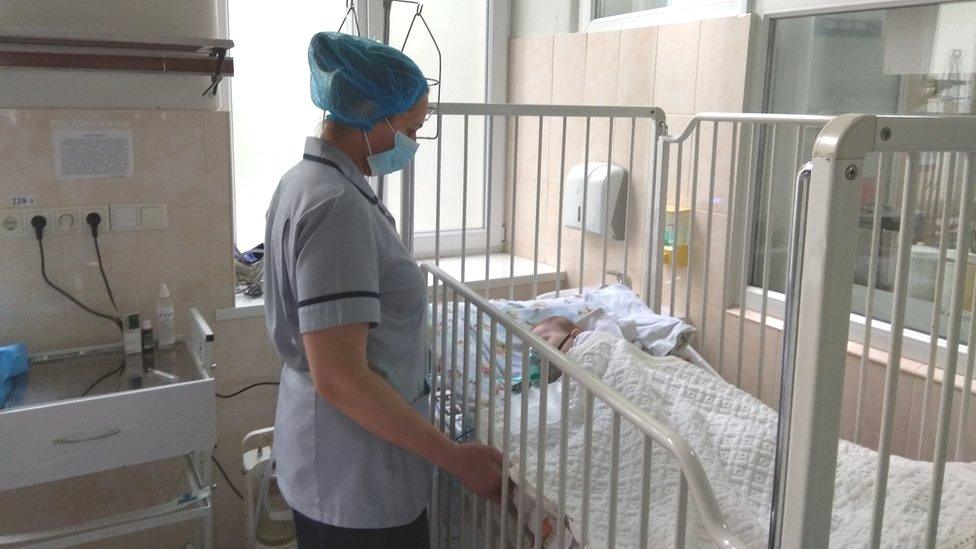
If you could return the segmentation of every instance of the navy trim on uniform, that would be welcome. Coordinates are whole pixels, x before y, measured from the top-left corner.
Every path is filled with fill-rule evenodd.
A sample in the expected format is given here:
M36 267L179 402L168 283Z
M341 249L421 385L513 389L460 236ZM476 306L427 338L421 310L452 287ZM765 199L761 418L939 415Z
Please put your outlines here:
M340 172L341 175L351 182L356 189L368 200L375 205L378 203L378 198L374 195L368 193L361 188L348 176L344 173L338 164L330 160L311 154L305 153L303 155L303 159L319 163L333 168Z
M303 159L323 164L336 170L355 187L358 192L367 199L370 203L379 208L381 212L388 221L395 226L395 220L380 203L378 197L371 192L368 192L361 188L353 179L346 175L338 164L328 159L304 152Z
M300 301L298 304L299 308L331 301L339 300L348 298L363 297L368 297L377 299L381 298L379 292L363 291L349 291L347 292L340 292Z

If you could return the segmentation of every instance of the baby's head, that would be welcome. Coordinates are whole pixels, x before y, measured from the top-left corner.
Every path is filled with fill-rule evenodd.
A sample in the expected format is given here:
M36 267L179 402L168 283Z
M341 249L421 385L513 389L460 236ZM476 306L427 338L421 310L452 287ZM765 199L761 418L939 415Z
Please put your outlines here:
M554 316L543 319L535 326L532 331L554 347L563 352L568 351L572 346L576 336L584 330L564 316Z

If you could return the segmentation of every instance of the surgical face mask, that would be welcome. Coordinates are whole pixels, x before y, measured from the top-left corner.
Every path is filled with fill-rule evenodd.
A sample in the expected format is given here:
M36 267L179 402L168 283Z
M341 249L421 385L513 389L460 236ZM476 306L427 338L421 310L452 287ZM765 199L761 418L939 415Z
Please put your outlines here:
M373 154L368 137L364 131L369 154L367 161L373 176L385 175L399 171L408 164L415 154L419 146L417 142L411 139L401 132L394 130L388 119L386 119L387 124L394 133L394 147L384 152Z

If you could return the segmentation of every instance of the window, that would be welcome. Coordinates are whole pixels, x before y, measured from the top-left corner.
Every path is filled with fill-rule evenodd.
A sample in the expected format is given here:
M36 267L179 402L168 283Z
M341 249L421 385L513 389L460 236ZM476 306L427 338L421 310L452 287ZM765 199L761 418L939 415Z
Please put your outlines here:
M737 15L747 13L747 0L592 0L588 2L581 2L580 17L581 25L587 32L660 25L688 21Z
M295 0L275 6L243 0L227 0L230 37L235 41L235 73L232 92L235 216L235 243L243 251L263 241L265 213L280 177L300 159L306 136L319 134L323 114L309 99L309 77L306 54L309 40L315 32L337 29L345 14L345 3L316 0ZM484 102L486 95L486 44L488 0L457 2L446 0L425 0L422 12L441 51L440 100L446 102ZM459 119L448 121L443 129L441 231L461 229L462 127ZM437 150L435 141L422 140L417 156L415 247L433 249L430 236L435 226L435 200ZM469 125L468 204L467 229L484 228L483 121L472 118ZM419 19L411 30L405 49L429 78L438 78L436 48ZM396 47L402 46L416 9L416 3L394 2L390 18L390 43ZM397 218L400 214L400 186L398 174L385 178L384 200ZM437 118L431 118L420 136L433 133ZM431 89L431 104L437 98L437 87Z
M431 89L430 100L433 105L439 91L441 102L482 103L486 101L487 54L486 45L488 0L459 2L450 0L425 0L422 13L440 50L442 66L439 85ZM444 117L441 132L441 212L440 227L442 234L462 229L463 163L463 124L460 117ZM436 198L437 192L437 141L420 139L420 147L415 158L415 252L419 257L433 255L433 241L437 220ZM470 231L484 230L486 222L484 163L485 122L481 117L470 117L468 128L468 182L466 228ZM415 10L415 5L394 3L391 12L390 43L404 46L404 51L414 59L429 78L437 78L437 52L431 37L419 20L414 24L408 40L403 44ZM400 211L400 176L395 174L387 178L385 200L399 223ZM419 136L431 135L435 132L437 120L433 115ZM452 253L454 246L442 240L441 253ZM502 235L499 227L495 234Z
M309 99L309 71L307 63L307 49L310 38L315 32L337 29L345 12L344 3L315 0L293 0L275 5L247 0L227 0L230 37L234 40L235 77L231 79L234 175L235 244L243 251L263 242L266 211L280 177L301 158L306 137L319 132L322 113Z
M866 112L885 114L974 114L976 107L973 95L976 51L976 0L847 13L816 15L773 20L766 105L768 112L823 114ZM905 174L903 157L869 157L865 164L861 198L862 222L857 234L858 244L853 311L863 315L872 259L872 230L876 196L880 205L881 230L874 257L876 297L874 317L883 320L890 314L900 216L902 184L906 176L920 179L922 183L914 217L915 227L910 263L907 327L928 334L937 300L935 274L940 241L945 230L949 258L940 313L947 318L955 242L955 223L962 175L946 154L922 153L916 174ZM789 216L783 215L758 221L751 283L762 285L764 238L771 238L768 287L776 292L784 290ZM775 162L768 195L756 197L759 202L791 203L795 166ZM794 136L777 138L776 150L792 150ZM976 276L976 254L969 252L970 276ZM948 204L947 225L943 226L943 208ZM802 145L809 154L811 140Z

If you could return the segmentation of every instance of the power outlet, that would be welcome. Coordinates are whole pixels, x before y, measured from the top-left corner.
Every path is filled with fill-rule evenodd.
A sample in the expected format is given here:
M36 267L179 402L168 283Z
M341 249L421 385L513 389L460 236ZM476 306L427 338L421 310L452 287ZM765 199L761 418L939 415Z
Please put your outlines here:
M86 231L91 231L87 222L87 216L91 213L97 213L101 219L98 229L98 233L101 234L106 233L110 231L109 208L108 206L89 206L80 208L80 218L79 216L80 226Z
M23 212L14 210L0 211L0 238L19 238L23 236L25 232L24 225L25 225Z
M32 224L32 220L37 216L45 217L46 223L44 230L44 235L50 235L58 232L54 211L50 210L33 210L31 211L27 211L24 217L25 219L25 232L28 236L35 237L35 230Z
M61 208L56 211L55 217L57 232L70 234L80 232L82 228L85 224L77 208Z

